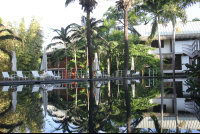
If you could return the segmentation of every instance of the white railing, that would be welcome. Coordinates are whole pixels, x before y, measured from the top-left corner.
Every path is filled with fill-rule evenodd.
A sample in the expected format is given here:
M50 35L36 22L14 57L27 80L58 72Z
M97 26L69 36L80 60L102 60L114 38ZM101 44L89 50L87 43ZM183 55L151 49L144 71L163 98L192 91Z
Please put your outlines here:
M184 53L191 57L192 58L193 58L198 55L200 55L199 51L200 49L200 38L198 39L197 39L191 44L193 45L183 44L182 43L182 47L183 53Z
M189 102L185 102L185 111L187 111L195 115L198 120L200 121L200 104L197 102L199 101L193 100Z

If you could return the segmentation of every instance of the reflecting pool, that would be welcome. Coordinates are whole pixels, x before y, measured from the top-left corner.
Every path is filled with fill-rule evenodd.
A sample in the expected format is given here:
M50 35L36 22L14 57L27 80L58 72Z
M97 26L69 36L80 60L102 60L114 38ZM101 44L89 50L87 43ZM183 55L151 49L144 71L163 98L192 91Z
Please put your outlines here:
M125 133L129 132L134 133L138 132L139 133L170 132L174 133L179 132L183 133L187 132L198 133L200 132L200 123L199 94L192 91L190 92L186 92L189 86L185 83L186 79L180 78L173 79L126 79L122 80L100 81L81 82L63 83L51 84L23 85L0 86L0 132L9 133L7 132L19 133L17 132L26 133L47 132L54 133L85 132L108 133Z

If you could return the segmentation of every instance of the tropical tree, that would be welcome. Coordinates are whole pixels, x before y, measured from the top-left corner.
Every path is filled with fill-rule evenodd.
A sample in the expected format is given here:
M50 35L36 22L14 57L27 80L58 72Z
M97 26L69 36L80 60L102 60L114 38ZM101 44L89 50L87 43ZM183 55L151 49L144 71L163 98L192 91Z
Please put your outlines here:
M60 60L62 59L67 55L64 49L59 49L55 48L55 52L54 50L53 53L51 55L51 64L57 63L58 65L58 71L59 73Z
M128 10L131 8L132 4L136 2L137 1L139 0L120 0L116 2L118 7L118 9L123 9L124 11L124 34L125 48L124 63L124 72L123 77L127 77L128 64L129 56L129 49L128 34Z
M87 39L87 30L86 32L87 26L87 18L84 16L82 16L81 19L82 26L79 25L74 23L70 25L73 25L71 32L73 32L73 34L71 36L74 41L75 39L75 41L77 45L81 43L83 44L82 46L83 48L85 43L86 45ZM98 26L98 24L102 23L102 20L96 20L95 18L91 18L90 20L91 32L91 38L94 39L95 39L98 34L98 32L96 32L103 28L103 26ZM87 71L88 63L87 61L86 69ZM88 51L86 46L86 54L87 52L88 54L87 50ZM94 42L95 41L91 42L94 43ZM87 54L85 55L89 56ZM94 49L94 46L93 47ZM87 58L88 60L88 57Z
M83 5L82 6L82 10L83 8L85 13L86 11L87 15L87 42L89 57L89 73L90 79L93 79L94 78L93 73L93 66L92 68L93 63L92 65L93 59L92 51L91 38L91 33L90 22L89 24L90 20L90 12L92 12L92 10L96 7L97 3L96 0L79 0L79 4ZM75 1L76 0L66 0L65 4L65 8L66 7L71 3Z
M57 42L49 44L46 49L51 48L49 47L54 46L58 44L64 44L66 51L68 48L68 44L71 43L71 39L69 35L70 30L69 32L69 30L71 26L72 25L69 25L64 29L62 26L61 30L55 29L53 29L53 32L55 32L59 35L57 36L55 36L51 39L54 40L58 40ZM66 56L66 72L65 77L67 80L67 53Z
M162 14L165 19L164 21L166 22L168 21L172 21L173 29L173 33L172 40L173 50L172 48L173 52L172 51L173 55L173 78L175 75L175 31L180 31L178 27L176 27L177 22L176 19L176 18L180 18L182 21L182 22L186 23L187 19L187 15L185 10L183 9L182 4L184 4L180 1L173 0L175 1L170 1L170 3L165 5L164 7L163 14Z
M2 20L0 17L0 28L1 26L0 35L0 41L6 40L9 39L13 39L11 40L15 39L22 42L22 39L15 35L14 34L12 30L5 28L6 27L2 24ZM0 46L0 50L7 54L10 58L11 61L12 57L12 56L10 52L4 48ZM5 32L8 34L3 33Z
M176 18L181 18L182 22L184 22L185 23L187 19L186 11L182 8L182 2L180 1L170 1L170 3L165 5L164 8L163 16L165 17L165 20L169 21L168 20L172 21L173 28L172 32L173 30L172 43L173 47L172 51L173 57L172 62L173 60L173 77L175 77L175 33L176 31L180 31L178 27L176 27ZM176 95L174 95L174 103L176 119L176 126L178 127L178 119L177 102ZM174 94L176 94L176 90L175 79L173 79L173 86ZM176 129L178 130L178 128Z
M191 20L193 21L200 21L200 19L196 17L193 19Z
M157 31L158 37L158 44L159 48L160 60L161 76L163 77L164 76L163 73L163 65L162 56L161 45L160 34L158 25L159 23L159 19L163 13L164 11L164 7L167 3L168 1L161 0L157 0L151 1L152 0L148 0L140 6L139 5L140 9L141 9L150 13L154 15L153 18L154 16L153 23L151 33L149 37L148 36L148 41L151 42L152 42L156 34Z
M136 33L133 27L133 25L139 25L144 23L144 25L148 24L150 22L151 18L152 17L147 16L147 12L146 12L142 10L135 10L134 6L133 8L132 6L128 12L128 30L132 33ZM111 7L113 6L109 7L107 11L103 14L104 18L105 16L107 20L111 20L116 22L116 28L122 30L123 30L124 26L124 13L122 9L118 10L117 11L117 6L113 7Z
M148 12L153 14L154 15L154 19L152 28L150 36L149 35L148 40L151 42L154 38L157 31L158 37L158 44L159 48L160 60L161 76L163 77L164 76L163 71L163 62L162 57L161 44L159 28L158 23L159 25L159 17L161 17L161 16L164 11L164 6L170 1L166 0L158 0L150 1L152 0L147 0L144 4L140 6L141 8L142 9ZM163 120L163 99L161 99L161 120ZM164 86L163 80L162 79L161 87L162 95L161 93L161 98L163 98ZM162 127L162 122L161 125Z
M103 26L98 33L98 36L97 34L96 38L101 40L106 44L104 45L98 45L97 48L100 52L102 49L107 51L106 55L107 63L107 72L109 76L111 73L111 49L115 48L119 44L115 39L111 38L110 39L110 34L112 31L113 30L114 30L116 25L115 21L107 19L104 19L103 22ZM98 42L101 44L102 44L102 43L103 42Z
M22 18L20 23L18 25L16 22L10 23L12 22L7 22L5 26L6 29L10 29L16 37L21 38L21 41L13 39L1 40L0 47L6 49L4 50L11 54L13 50L14 51L15 51L18 64L17 65L18 70L28 71L33 70L39 68L41 52L43 40L43 30L42 30L39 22L33 16L28 28L26 30L24 18ZM11 68L11 63L6 60L10 58L3 53L0 54L2 56L1 63L0 61L1 67L0 65L1 70L9 70L10 66ZM3 35L8 35L8 33L6 31L1 34Z

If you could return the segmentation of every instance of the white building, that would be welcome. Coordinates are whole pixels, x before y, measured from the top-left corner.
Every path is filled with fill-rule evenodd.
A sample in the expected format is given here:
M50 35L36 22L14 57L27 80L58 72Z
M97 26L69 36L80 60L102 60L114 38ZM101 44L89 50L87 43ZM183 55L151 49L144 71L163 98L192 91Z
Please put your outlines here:
M182 64L189 63L191 64L194 59L199 59L200 54L199 50L200 46L200 21L195 21L193 22L188 22L185 24L181 22L177 22L177 26L181 31L182 33L176 31L175 48L175 73L184 73L184 69L185 71L187 69L185 65ZM169 67L165 66L163 67L164 71L164 73L172 73L173 69L172 60L172 38L173 28L171 23L169 23L166 25L159 24L159 27L161 39L161 44L162 58L167 60L169 61L165 63L169 65ZM132 26L140 37L142 43L150 47L156 47L156 50L152 51L149 51L150 54L154 54L159 58L158 38L157 34L157 32L153 42L151 44L146 42L147 39L151 32L152 26L153 25L135 25L137 26Z
M186 78L175 78L176 90L177 95L176 95L178 115L178 124L182 123L181 122L185 121L185 125L182 126L182 129L200 129L200 104L195 100L193 100L193 93L191 92L185 92L188 88L185 82ZM174 105L174 100L173 83L173 79L164 79L164 87L167 87L164 92L168 91L168 93L163 95L163 129L176 129L176 121ZM153 106L144 111L142 121L138 124L136 128L155 128L154 122L150 116L150 112L154 112L158 118L158 122L161 123L161 95L159 95L155 98L150 100L151 103L155 103L159 105Z

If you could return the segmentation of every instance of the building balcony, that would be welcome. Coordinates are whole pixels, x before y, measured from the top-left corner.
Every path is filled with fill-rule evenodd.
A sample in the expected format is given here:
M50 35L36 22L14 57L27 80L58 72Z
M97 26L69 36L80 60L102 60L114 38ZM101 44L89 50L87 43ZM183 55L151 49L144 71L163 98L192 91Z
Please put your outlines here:
M49 62L47 63L47 67L50 68L58 68L58 64L59 64L59 68L65 68L66 64L66 62L64 61L60 61L58 62L53 62L55 63Z

